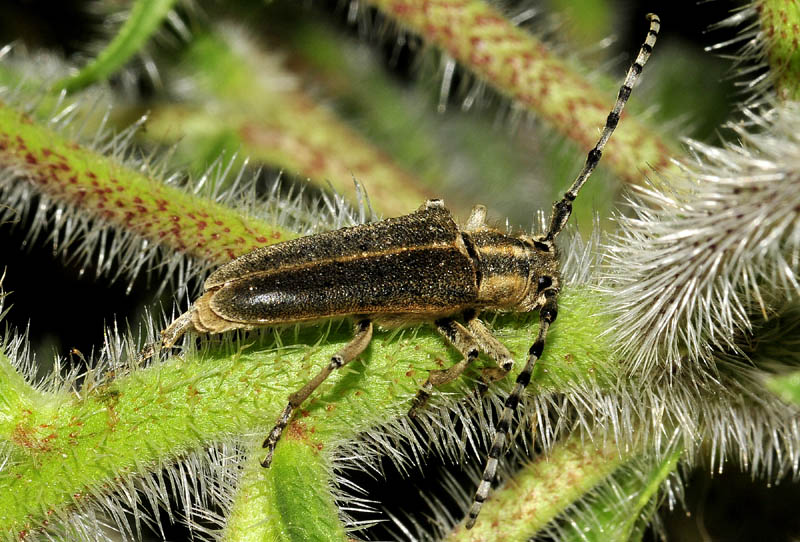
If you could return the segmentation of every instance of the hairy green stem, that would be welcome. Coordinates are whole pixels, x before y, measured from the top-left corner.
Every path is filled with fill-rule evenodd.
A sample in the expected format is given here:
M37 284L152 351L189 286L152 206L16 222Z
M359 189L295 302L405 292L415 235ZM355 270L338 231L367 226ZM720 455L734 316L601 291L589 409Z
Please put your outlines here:
M15 369L7 357L0 355L0 440L12 441L25 438L24 432L19 432L20 424L33 413L34 409L47 411L51 414L58 403L58 399L34 389Z
M638 459L614 476L613 484L600 489L598 495L593 495L589 510L577 515L565 529L564 542L624 542L641 540L641 527L649 523L641 515L655 512L654 499L666 478L675 471L683 449L678 448L657 462L650 459ZM642 472L642 463L646 466Z
M611 442L604 446L575 437L558 444L548 455L539 458L520 471L504 486L498 489L483 507L479 521L470 531L458 526L447 538L448 542L477 542L489 540L526 540L534 535L566 508L607 477L623 463L629 454L620 450Z
M59 201L79 208L89 216L172 249L215 263L224 263L255 248L292 238L295 234L255 218L244 216L236 210L167 185L99 152L80 145L40 122L0 102L0 165L14 171L41 192Z
M779 0L758 0L757 4L760 24L764 38L763 46L770 69L772 80L781 98L785 100L797 100L800 96L800 49L797 45L800 41L800 8L796 3Z
M261 446L263 438L258 438L251 442L250 454L242 472L233 507L227 519L222 539L226 542L258 542L266 540L277 542L332 542L348 540L338 516L338 509L333 501L331 471L326 458L316 447L309 444L302 434L289 430L284 437L269 469L265 469L259 464L264 452Z

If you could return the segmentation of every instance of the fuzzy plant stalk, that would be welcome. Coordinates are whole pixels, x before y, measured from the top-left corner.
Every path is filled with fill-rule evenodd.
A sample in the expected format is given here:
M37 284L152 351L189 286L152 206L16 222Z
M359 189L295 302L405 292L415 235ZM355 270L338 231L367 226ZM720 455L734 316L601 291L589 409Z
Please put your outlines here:
M432 2L420 0L375 0L370 3L400 25L419 35L468 68L477 76L516 102L533 111L550 123L561 133L584 148L590 148L595 143L597 126L602 126L608 111L608 99L583 78L569 69L563 60L554 56L542 42L516 26L493 6L480 0L437 0ZM642 164L647 164L656 171L665 172L672 170L670 159L680 154L676 146L662 139L654 130L635 119L625 118L609 144L606 161L624 181L633 184L641 183Z
M572 518L572 522L555 522L549 532L553 538L566 542L607 541L618 541L641 540L647 528L654 520L654 515L661 500L657 497L663 492L668 494L672 488L667 487L675 475L677 465L682 455L682 449L676 449L662 457L646 454L627 463L588 496L577 503L568 516Z
M149 241L202 259L212 264L222 263L258 247L293 237L285 229L242 215L231 209L164 183L125 165L121 159L127 151L126 140L137 128L105 141L94 149L76 142L51 127L35 121L28 113L0 102L0 162L7 177L23 179L44 195L63 204L77 206L96 219Z
M309 446L307 435L300 428L294 427L285 437L284 450L269 469L264 469L260 463L262 437L251 439L248 448L249 453L238 483L237 493L221 536L223 540L247 541L282 540L345 541L348 537L339 516L339 511L333 498L333 482L329 462L317 447Z
M444 539L450 542L477 542L490 539L497 534L498 525L504 535L513 540L525 539L543 529L570 506L604 481L629 459L630 454L623 453L616 445L609 443L605 446L590 442L582 442L580 438L573 436L562 441L547 454L540 457L515 474L508 487L499 491L495 497L487 503L481 514L482 521L469 530L457 525Z

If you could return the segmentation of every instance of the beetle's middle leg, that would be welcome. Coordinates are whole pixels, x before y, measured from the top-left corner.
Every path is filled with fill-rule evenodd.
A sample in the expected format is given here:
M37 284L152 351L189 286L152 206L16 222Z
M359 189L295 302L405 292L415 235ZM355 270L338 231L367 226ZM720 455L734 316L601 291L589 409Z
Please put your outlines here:
M275 448L283 431L287 425L294 409L301 405L316 388L329 377L333 371L342 367L357 357L364 351L371 341L373 328L371 320L367 319L360 319L355 326L355 335L351 341L330 358L330 362L313 378L300 389L289 396L288 404L282 412L276 424L263 443L263 448L267 449L266 455L260 464L264 467L270 467Z
M465 369L478 357L480 347L478 342L468 329L451 318L443 318L435 322L436 329L442 335L463 355L462 360L445 370L437 370L431 371L428 378L413 400L409 415L412 419L420 409L424 407L432 394L433 388L441 386L450 382L462 374Z

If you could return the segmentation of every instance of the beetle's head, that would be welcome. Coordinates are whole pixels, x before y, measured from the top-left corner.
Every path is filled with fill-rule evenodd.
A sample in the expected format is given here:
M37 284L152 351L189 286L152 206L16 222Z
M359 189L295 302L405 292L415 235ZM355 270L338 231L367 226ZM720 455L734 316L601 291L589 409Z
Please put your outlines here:
M544 304L546 296L559 291L561 287L559 267L559 259L556 247L552 241L545 240L544 236L534 236L523 234L518 237L528 249L529 261L529 272L527 293L521 305L525 311L531 311L540 307Z

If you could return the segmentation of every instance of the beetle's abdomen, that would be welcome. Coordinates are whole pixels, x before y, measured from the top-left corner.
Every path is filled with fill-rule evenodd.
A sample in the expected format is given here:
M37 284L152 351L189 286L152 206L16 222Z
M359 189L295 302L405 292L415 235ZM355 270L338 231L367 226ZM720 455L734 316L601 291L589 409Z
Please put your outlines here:
M265 324L284 323L355 314L430 314L453 313L474 305L477 298L477 286L474 264L463 248L454 244L403 249L390 252L374 252L366 256L341 257L249 275L246 279L230 281L214 292L210 300L210 308L224 320Z

